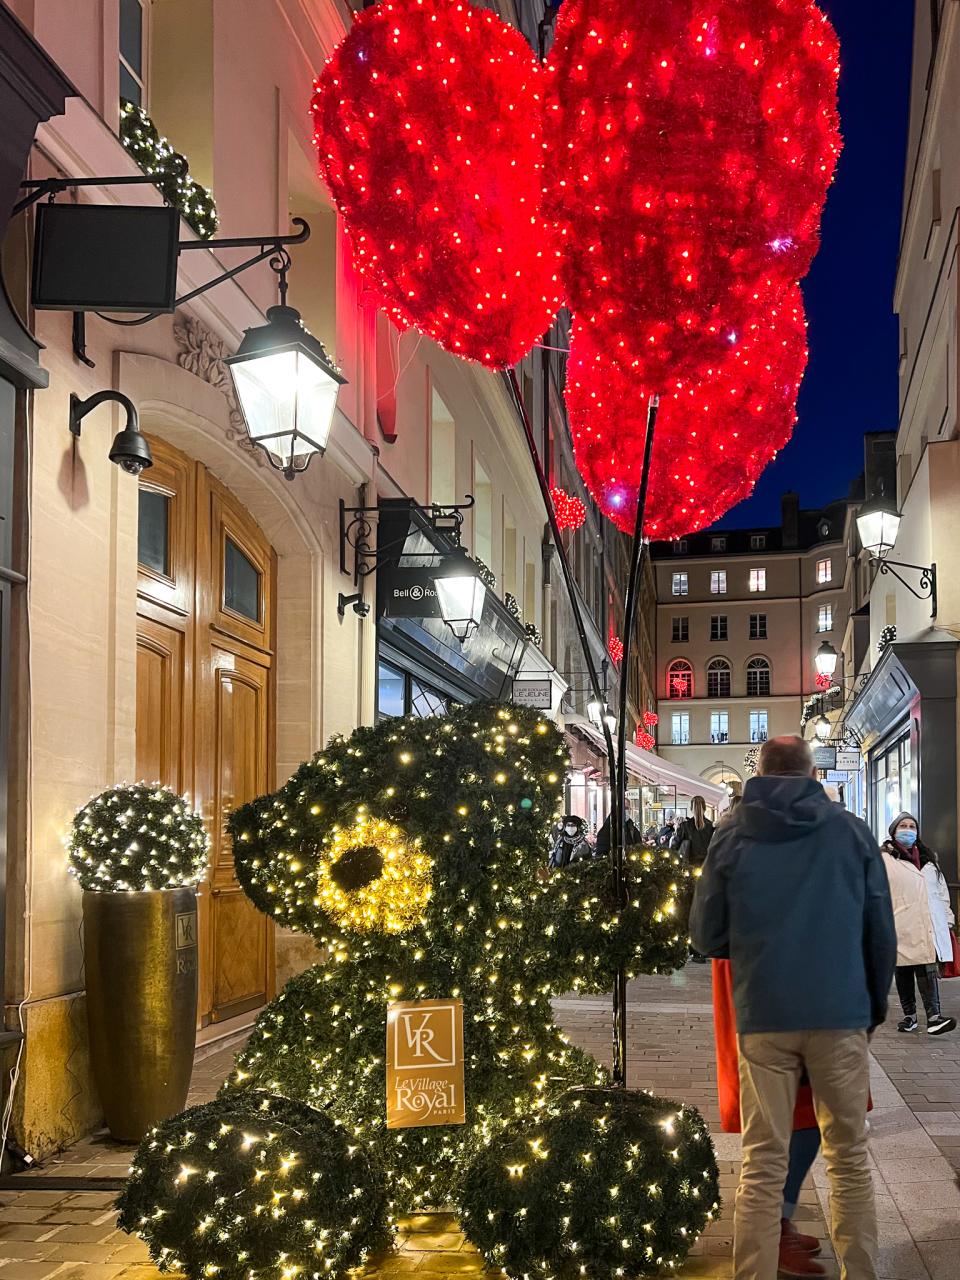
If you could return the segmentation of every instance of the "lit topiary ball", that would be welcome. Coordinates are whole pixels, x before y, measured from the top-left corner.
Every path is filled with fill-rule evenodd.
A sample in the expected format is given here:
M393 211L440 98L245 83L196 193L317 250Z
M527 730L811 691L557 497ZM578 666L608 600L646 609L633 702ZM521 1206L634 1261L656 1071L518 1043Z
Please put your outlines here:
M182 797L157 784L139 784L110 788L93 799L76 814L69 843L70 868L86 891L134 891L168 889L199 883L206 870L209 843L201 818Z
M179 1271L192 1280L292 1280L293 1276L336 1278L362 1263L370 1250L389 1244L392 1233L385 1187L369 1156L344 1126L327 1114L282 1097L252 1090L216 1100L166 1121L145 1138L138 1149L127 1186L118 1201L120 1227L145 1239L154 1262L164 1271Z
M528 1120L514 1121L476 1158L464 1182L460 1210L464 1226L491 1266L501 1267L509 1277L550 1277L554 1280L598 1280L602 1277L651 1275L678 1267L719 1207L718 1170L708 1130L697 1111L649 1094L630 1091L590 1088L569 1090L550 1106L534 1126Z

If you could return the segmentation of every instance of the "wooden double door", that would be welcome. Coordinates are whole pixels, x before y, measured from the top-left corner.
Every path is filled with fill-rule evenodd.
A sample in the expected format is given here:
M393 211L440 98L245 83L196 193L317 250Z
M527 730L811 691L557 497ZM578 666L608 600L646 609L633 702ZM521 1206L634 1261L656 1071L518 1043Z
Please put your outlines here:
M199 906L200 955L199 1012L201 1026L227 1019L262 1005L274 992L273 926L248 902L236 879L225 821L233 808L273 788L275 749L275 553L257 525L237 500L206 468L164 442L150 438L155 465L141 476L139 498L136 746L138 779L161 782L188 796L203 815L211 838L210 863Z

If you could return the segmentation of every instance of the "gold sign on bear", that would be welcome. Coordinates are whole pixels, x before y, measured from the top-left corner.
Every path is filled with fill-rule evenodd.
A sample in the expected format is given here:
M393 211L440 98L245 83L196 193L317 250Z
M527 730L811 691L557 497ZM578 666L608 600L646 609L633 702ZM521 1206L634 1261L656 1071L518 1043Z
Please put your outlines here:
M465 1124L463 1048L463 1008L460 999L389 1002L387 1009L387 1128Z

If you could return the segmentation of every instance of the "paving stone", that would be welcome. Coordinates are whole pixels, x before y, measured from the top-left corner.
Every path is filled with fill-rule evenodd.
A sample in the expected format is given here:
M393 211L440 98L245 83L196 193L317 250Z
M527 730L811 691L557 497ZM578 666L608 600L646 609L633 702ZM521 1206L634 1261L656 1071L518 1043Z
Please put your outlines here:
M0 1270L5 1280L45 1280L59 1270L62 1264L58 1262L28 1261L15 1260L0 1263Z

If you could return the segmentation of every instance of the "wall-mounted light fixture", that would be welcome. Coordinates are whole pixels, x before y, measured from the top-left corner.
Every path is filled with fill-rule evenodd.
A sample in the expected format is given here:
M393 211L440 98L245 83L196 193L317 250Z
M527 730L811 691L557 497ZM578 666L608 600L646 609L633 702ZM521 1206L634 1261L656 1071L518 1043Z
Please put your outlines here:
M880 574L891 575L918 600L931 599L931 617L936 618L938 605L936 564L924 566L901 562L890 563L888 556L895 548L902 518L894 502L884 496L881 486L880 493L862 506L856 520L862 547L870 554L873 563L877 565ZM913 587L897 570L909 570L920 574L918 588Z
M91 412L103 403L112 402L118 403L126 412L126 425L115 437L109 453L109 458L128 474L136 476L153 465L153 458L147 440L140 431L137 409L131 400L121 392L107 389L99 392L82 401L75 393L70 396L69 429L75 437L80 438L82 420Z

